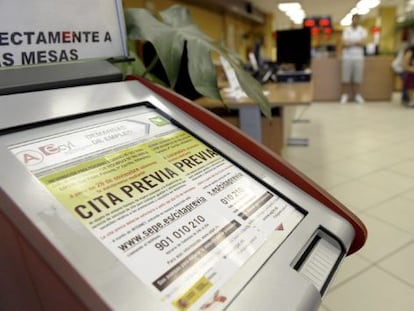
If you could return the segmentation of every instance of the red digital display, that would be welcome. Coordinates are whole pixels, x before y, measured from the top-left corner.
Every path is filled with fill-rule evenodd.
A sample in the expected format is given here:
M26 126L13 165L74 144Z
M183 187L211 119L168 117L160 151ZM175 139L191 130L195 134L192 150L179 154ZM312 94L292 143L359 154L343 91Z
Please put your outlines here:
M329 27L331 26L331 22L330 18L320 18L319 21L319 26L322 27Z
M316 35L319 34L319 28L318 27L315 27L311 28L311 31L312 35Z
M304 19L303 24L304 27L310 27L308 28L318 27L323 28L327 27L331 28L332 26L331 17L308 17Z
M316 23L315 24L315 20L311 19L305 19L304 22L304 26L307 27L314 27Z

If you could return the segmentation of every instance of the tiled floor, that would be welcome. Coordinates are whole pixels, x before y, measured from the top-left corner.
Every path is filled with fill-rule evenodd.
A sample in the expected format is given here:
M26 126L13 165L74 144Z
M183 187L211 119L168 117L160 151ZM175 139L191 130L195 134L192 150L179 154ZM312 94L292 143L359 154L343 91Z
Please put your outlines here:
M362 105L351 103L344 105L337 103L315 103L303 112L303 118L309 119L311 123L292 123L292 137L306 137L310 139L308 147L286 147L282 156L323 187L342 202L363 220L368 230L368 239L366 244L358 253L346 258L324 299L320 311L349 311L414 310L414 113L414 109L402 106L398 100L399 94L394 94L392 102L369 102Z

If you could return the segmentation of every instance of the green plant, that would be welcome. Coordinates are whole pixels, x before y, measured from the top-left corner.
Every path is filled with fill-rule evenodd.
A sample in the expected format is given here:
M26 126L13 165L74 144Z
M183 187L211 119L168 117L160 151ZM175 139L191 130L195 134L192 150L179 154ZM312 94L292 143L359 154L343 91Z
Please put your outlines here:
M414 18L408 18L404 20L404 21L396 23L395 28L396 31L401 31L410 29L414 29Z
M151 43L156 51L156 56L151 64L155 64L159 59L168 79L168 86L173 89L176 85L183 56L186 48L188 62L187 67L192 84L197 91L204 96L216 99L222 100L218 89L216 72L211 56L212 51L216 52L227 60L234 70L241 87L245 93L259 105L264 116L270 116L270 105L263 93L261 85L248 73L243 68L243 64L237 54L213 40L201 31L193 21L188 10L181 6L175 5L155 15L146 9L126 9L125 16L128 39ZM137 60L132 65L132 73L137 75L148 76L152 65L145 67L140 59L134 55Z

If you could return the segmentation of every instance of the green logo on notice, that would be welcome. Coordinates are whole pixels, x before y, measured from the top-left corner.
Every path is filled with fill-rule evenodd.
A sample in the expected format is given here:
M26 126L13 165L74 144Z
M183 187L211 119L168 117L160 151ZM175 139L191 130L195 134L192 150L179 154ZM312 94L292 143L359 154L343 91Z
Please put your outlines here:
M154 117L149 119L154 125L161 126L168 124L169 124L168 120L167 120L162 117L158 116L159 117Z

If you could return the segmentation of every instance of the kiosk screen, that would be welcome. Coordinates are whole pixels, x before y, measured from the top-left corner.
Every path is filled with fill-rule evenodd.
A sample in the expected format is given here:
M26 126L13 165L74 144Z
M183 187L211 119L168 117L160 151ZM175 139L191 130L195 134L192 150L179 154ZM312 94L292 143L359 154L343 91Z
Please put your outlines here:
M59 204L77 219L121 262L163 301L173 310L196 310L205 308L214 301L220 300L225 305L234 298L244 285L263 264L264 260L252 260L253 254L262 253L261 259L272 255L305 216L304 212L281 194L264 183L220 151L220 146L212 146L203 138L198 137L156 108L141 104L134 107L51 124L12 134L21 135L20 143L9 146L10 150L57 200ZM242 266L248 273L243 274L244 282L236 282L237 273ZM222 288L226 288L226 296L221 295Z

